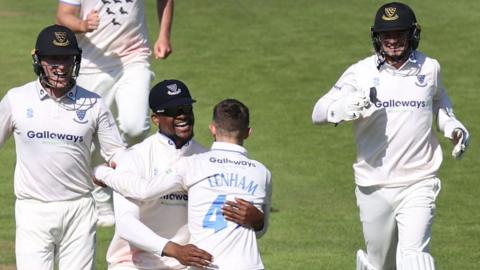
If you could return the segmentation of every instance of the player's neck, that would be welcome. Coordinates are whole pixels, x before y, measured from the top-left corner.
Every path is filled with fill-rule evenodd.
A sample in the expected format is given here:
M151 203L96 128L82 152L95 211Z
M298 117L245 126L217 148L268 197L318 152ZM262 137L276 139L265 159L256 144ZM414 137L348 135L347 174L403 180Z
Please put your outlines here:
M242 138L241 140L237 138L228 136L221 136L217 135L216 137L215 135L215 142L221 142L225 143L236 144L242 146L244 141Z

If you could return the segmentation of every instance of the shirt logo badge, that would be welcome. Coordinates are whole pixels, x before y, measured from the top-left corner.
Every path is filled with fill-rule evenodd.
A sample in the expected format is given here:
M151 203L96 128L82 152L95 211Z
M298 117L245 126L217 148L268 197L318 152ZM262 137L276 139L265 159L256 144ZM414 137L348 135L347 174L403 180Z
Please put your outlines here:
M78 120L74 118L73 120L78 123L83 124L87 123L89 121L84 119L86 115L86 110L76 110L76 115L78 119Z
M32 108L28 108L26 111L26 117L29 118L33 118L33 109Z
M176 95L181 93L181 89L176 86L178 85L174 84L173 84L165 86L168 88L167 94L170 95Z
M425 87L427 84L426 80L425 82L425 78L426 76L424 75L419 75L415 76L417 77L417 82L415 82L415 86L416 85L420 87Z

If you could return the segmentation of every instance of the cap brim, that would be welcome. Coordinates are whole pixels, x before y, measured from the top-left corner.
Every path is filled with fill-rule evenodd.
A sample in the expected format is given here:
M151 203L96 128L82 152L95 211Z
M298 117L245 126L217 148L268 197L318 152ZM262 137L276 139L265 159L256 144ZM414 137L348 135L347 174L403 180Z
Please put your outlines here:
M175 106L184 105L190 105L196 102L196 100L189 98L179 98L181 99L176 99L169 102L165 103L160 106L159 105L156 109L156 111L164 109Z

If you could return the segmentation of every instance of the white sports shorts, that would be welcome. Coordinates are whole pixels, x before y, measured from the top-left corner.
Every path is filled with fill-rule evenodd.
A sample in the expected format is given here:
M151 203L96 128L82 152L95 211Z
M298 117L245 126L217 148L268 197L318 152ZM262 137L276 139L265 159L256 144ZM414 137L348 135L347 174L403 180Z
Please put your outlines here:
M95 269L95 256L96 222L97 218L92 197L88 195L75 200L55 202L43 202L35 200L16 200L15 208L16 228L16 261L18 270L53 270L56 262L61 270L76 270Z

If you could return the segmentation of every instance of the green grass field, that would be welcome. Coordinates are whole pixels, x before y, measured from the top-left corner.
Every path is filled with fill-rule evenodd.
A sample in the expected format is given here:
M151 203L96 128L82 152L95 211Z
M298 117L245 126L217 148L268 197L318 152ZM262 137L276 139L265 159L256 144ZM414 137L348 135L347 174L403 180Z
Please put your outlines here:
M205 145L212 143L207 129L212 106L223 98L234 97L244 101L251 109L253 135L246 143L252 157L264 162L272 171L274 184L273 207L269 232L259 241L266 269L354 269L355 251L364 245L355 201L352 165L356 153L350 124L316 127L310 121L311 110L317 99L329 89L348 66L372 53L369 32L376 9L385 2L369 0L306 1L270 0L177 0L172 39L174 52L167 60L153 62L156 79L177 78L185 81L196 99L196 138ZM479 269L480 256L479 165L480 153L476 138L480 131L478 96L480 52L478 48L480 7L476 1L423 0L406 2L412 6L422 27L420 50L439 60L442 65L443 79L455 108L456 115L469 129L472 135L471 146L462 162L451 160L451 144L443 138L444 162L440 175L442 186L431 246L438 269ZM13 87L35 79L29 55L39 31L45 26L54 22L57 0L0 0L0 96ZM15 161L14 141L10 139L0 150L0 269L15 269L14 244L15 229L14 216L13 173ZM106 269L105 254L113 229L100 229L98 235L97 269ZM151 37L156 38L157 27L153 1L146 1Z

